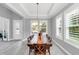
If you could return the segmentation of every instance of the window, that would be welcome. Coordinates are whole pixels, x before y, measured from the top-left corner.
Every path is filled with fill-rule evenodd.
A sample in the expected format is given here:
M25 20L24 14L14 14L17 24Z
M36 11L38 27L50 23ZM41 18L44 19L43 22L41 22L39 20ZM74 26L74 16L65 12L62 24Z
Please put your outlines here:
M41 31L42 32L46 32L47 34L47 21L45 20L38 20L40 21L36 20L32 20L31 24L32 30L32 32L37 32Z
M18 22L14 23L17 25L15 25L16 27L16 34L20 34L20 23Z
M7 41L9 38L9 19L2 17L0 17L0 40L2 40Z
M32 26L32 32L38 32L38 21L37 20L33 20L31 24Z
M66 17L65 24L66 25L65 28L66 26L65 35L66 41L73 43L77 45L79 45L79 9L74 9L76 10L73 10L70 12L66 14L65 19Z
M43 32L47 32L47 21L40 21L40 31Z
M56 20L56 36L60 38L61 40L62 34L62 17L57 17Z

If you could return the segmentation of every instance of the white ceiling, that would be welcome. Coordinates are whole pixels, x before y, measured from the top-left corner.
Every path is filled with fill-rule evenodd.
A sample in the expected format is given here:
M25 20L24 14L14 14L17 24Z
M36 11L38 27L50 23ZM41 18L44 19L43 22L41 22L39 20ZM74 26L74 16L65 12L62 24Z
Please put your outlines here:
M23 17L26 18L36 18L37 16L37 7L36 3L8 3L6 4L5 4L8 8L15 12L19 14ZM68 3L39 3L38 8L38 14L39 18L47 18L55 16L55 15L61 11L61 10L69 5Z

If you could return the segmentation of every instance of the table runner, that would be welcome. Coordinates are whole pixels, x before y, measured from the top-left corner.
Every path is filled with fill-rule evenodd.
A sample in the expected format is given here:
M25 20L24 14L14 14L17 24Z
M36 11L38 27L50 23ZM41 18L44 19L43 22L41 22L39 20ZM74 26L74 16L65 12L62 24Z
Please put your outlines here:
M31 41L32 44L35 44L33 43L37 44L38 38L38 33L37 33L35 34L34 35L34 36L32 40ZM48 42L46 36L46 34L44 33L42 33L42 39L43 43L47 43Z

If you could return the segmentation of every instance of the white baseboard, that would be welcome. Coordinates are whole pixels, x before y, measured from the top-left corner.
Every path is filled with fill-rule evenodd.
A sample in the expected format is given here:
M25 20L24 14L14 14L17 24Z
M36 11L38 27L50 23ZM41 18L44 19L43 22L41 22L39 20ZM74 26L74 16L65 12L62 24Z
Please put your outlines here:
M57 46L61 48L66 54L71 55L73 55L69 52L59 44L54 40L53 40Z

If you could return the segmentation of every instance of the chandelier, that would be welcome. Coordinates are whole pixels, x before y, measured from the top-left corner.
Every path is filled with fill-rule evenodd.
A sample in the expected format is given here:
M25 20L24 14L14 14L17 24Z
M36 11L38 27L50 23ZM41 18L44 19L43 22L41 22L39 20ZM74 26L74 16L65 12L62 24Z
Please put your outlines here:
M40 32L40 28L39 23L38 11L39 3L36 3L37 7L37 14L36 18L38 21L38 32Z
M39 3L36 3L37 7L37 21L38 19L38 9Z

